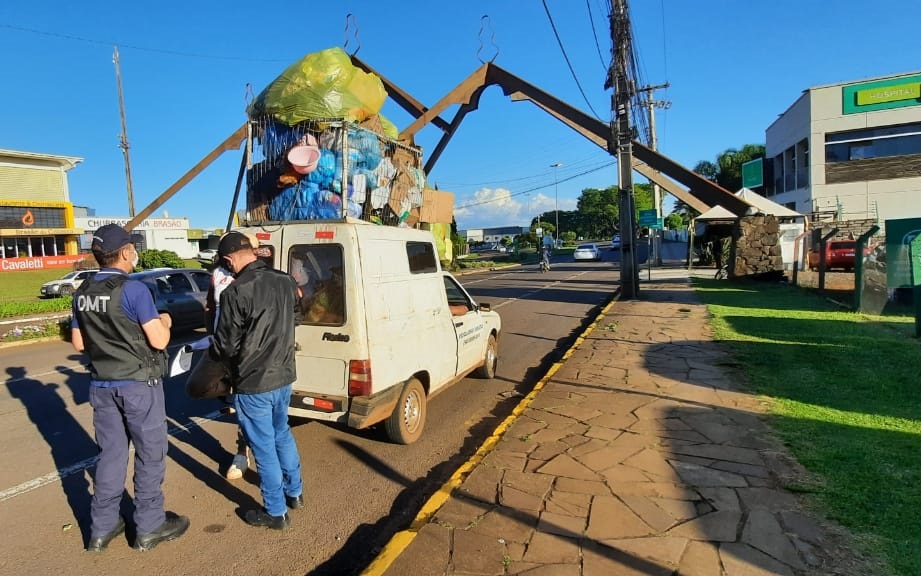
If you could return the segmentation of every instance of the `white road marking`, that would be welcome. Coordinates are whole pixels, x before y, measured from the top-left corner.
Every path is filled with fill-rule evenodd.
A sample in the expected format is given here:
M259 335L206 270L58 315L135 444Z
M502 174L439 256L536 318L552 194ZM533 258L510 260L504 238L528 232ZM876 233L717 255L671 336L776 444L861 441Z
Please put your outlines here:
M31 479L0 492L0 502L13 498L49 484L59 481L68 476L82 472L96 463L98 456L94 456L37 478ZM181 432L187 432L194 428L202 426L205 422L218 419L222 414L221 410L217 410L202 416L191 418L189 424L175 426L168 430L168 436L174 436Z

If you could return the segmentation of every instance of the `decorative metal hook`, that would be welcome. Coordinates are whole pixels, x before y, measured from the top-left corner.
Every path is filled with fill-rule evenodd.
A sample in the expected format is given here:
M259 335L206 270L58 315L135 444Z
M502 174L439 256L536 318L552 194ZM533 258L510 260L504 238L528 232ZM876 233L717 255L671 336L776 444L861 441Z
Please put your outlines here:
M486 63L480 55L484 48L484 31L488 30L488 41L491 47L495 52L488 62L491 63L495 60L499 53L499 49L495 42L495 34L492 29L490 17L484 14L481 18L481 22L480 29L478 33L478 38L480 45L476 53L477 57L481 63Z
M244 90L244 101L247 107L253 102L254 98L254 91L252 83L246 83Z
M347 52L350 40L354 40L355 44L357 45L354 51L350 53L350 56L356 56L361 47L359 36L359 31L356 18L351 12L346 15L346 23L344 32L345 38L343 49Z

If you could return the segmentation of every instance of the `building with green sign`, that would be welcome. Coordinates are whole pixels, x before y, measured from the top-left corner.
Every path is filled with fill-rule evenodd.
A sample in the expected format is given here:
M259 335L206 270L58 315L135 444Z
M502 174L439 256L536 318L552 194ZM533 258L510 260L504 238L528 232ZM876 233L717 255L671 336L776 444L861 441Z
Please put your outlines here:
M874 219L880 222L894 218L921 217L921 71L854 82L842 83L809 88L766 129L766 158L763 164L763 185L758 191L780 204L818 220L843 220Z

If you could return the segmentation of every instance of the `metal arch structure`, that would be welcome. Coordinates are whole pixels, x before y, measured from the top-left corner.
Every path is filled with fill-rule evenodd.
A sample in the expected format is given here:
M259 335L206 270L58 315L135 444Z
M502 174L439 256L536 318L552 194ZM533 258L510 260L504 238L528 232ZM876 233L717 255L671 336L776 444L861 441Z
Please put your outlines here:
M429 174L467 114L477 109L483 90L497 84L512 101L530 101L600 147L610 152L614 147L610 125L598 120L490 62L485 63L430 108L425 107L400 87L353 55L352 63L367 72L377 75L383 82L389 96L416 119L400 133L399 139L410 144L425 125L432 124L442 130L443 134L425 164L424 171ZM738 216L755 213L757 209L747 202L713 182L697 174L671 159L637 141L633 141L634 151L633 169L651 181L657 184L700 213L716 205L720 205ZM453 105L460 106L450 122L444 120L440 115Z
M467 114L477 109L484 89L497 84L512 101L530 101L592 142L609 152L615 148L611 126L596 119L490 62L484 64L430 108L425 107L408 93L353 54L350 59L354 65L379 77L385 86L388 96L416 119L400 133L398 139L412 144L416 134L429 123L442 130L443 134L424 166L425 172L429 174ZM657 184L697 211L703 212L717 204L738 216L757 213L757 209L734 194L637 141L633 141L633 169L651 181ZM247 135L248 124L244 123L207 155L126 224L126 230L132 230L226 151L239 149ZM450 123L439 116L450 107L459 103L460 107ZM235 206L240 189L246 158L244 153L234 199Z

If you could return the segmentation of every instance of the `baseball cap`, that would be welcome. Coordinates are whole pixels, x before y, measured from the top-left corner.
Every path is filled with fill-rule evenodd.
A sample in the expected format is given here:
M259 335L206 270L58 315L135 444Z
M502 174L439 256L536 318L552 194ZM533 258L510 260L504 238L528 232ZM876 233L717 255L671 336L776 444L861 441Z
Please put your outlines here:
M97 229L93 234L92 249L101 251L106 254L118 250L131 242L131 235L123 228L116 224L107 224Z
M232 254L238 251L246 249L253 249L258 246L258 243L254 243L251 236L236 231L232 231L227 233L220 239L218 247L218 258L223 259Z

